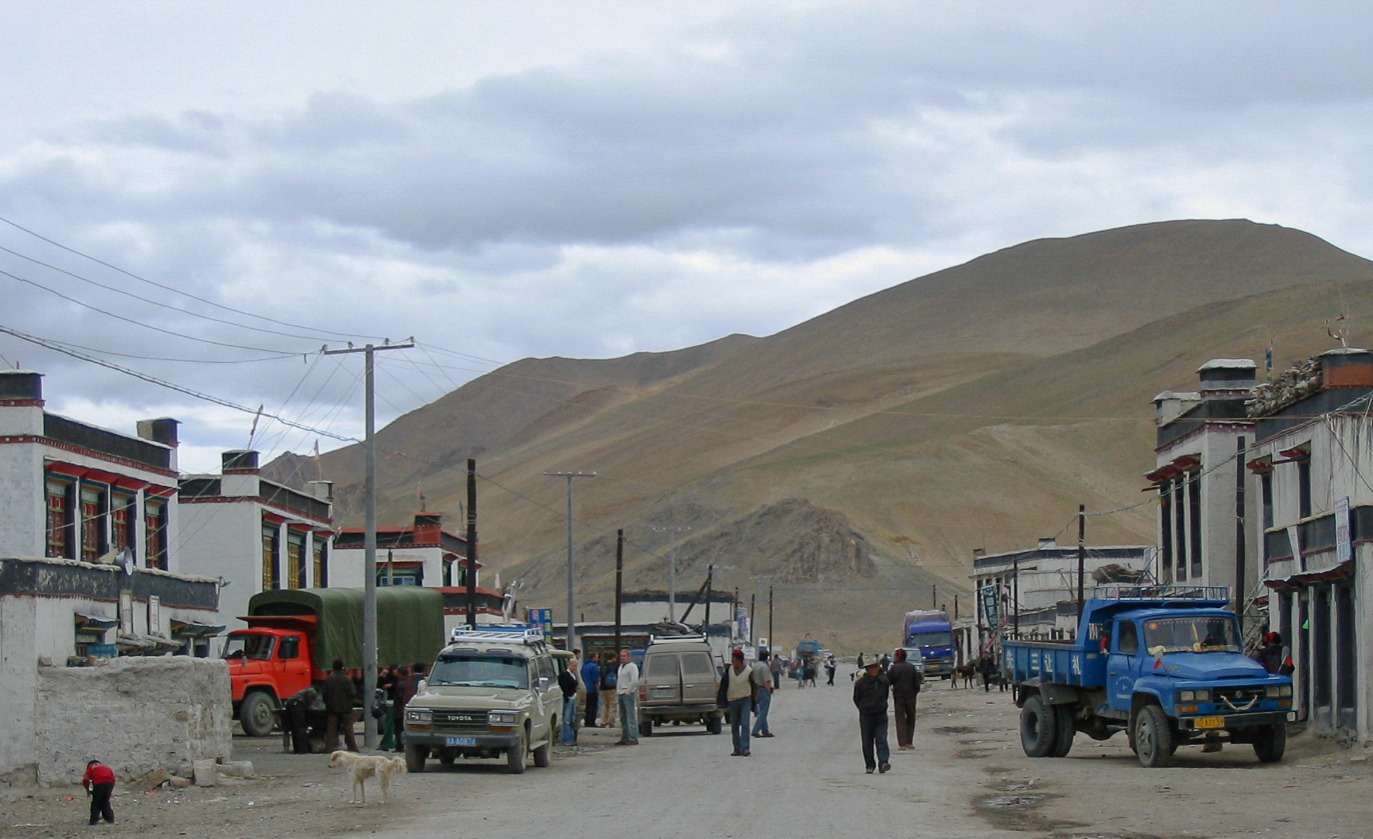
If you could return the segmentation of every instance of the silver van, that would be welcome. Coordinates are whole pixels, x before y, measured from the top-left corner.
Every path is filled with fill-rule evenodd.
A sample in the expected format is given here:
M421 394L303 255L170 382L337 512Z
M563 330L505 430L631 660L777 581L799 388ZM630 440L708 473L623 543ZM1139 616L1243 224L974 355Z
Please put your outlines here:
M717 691L721 668L704 635L654 637L646 649L640 669L639 708L639 728L641 736L652 736L654 726L668 722L679 723L702 723L712 735L720 733L723 727L724 711L717 707Z

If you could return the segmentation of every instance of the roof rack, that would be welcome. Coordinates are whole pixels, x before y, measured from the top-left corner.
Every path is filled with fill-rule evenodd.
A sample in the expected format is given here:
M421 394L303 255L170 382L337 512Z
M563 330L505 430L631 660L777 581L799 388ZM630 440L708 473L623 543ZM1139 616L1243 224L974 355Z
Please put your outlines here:
M649 640L649 645L665 643L686 642L706 642L708 638L703 634L688 634L686 635L650 635Z
M455 627L450 633L450 642L487 640L520 643L528 645L545 643L545 637L540 629L525 624L497 625L493 624L474 627L463 626Z
M1094 587L1093 596L1099 599L1120 601L1143 600L1210 600L1229 601L1229 588L1225 586L1183 585L1147 585L1109 584Z

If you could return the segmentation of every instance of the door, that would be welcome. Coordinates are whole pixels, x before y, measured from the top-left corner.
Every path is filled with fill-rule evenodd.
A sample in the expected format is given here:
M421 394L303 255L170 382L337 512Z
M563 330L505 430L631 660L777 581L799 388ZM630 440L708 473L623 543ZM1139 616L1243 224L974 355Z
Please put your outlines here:
M642 696L650 706L679 704L683 701L681 673L679 667L679 656L673 651L646 656L642 678L643 690Z
M717 691L716 671L709 652L703 651L697 652L684 652L681 657L683 692L683 703L688 704L714 704Z
M1116 621L1109 644L1109 650L1106 667L1106 682L1108 703L1111 708L1118 711L1130 712L1134 685L1138 676L1139 656L1139 640L1137 626L1131 621Z

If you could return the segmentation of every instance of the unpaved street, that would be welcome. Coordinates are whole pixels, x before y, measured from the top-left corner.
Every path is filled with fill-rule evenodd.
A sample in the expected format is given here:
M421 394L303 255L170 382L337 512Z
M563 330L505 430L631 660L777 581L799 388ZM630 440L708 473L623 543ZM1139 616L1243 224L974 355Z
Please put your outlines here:
M1292 836L1349 838L1373 835L1367 814L1373 771L1366 750L1348 751L1302 734L1291 739L1285 762L1260 766L1249 747L1229 747L1215 755L1180 749L1175 766L1161 770L1141 769L1121 736L1100 745L1079 734L1069 758L1028 760L1018 745L1015 708L1006 693L956 690L941 682L921 694L915 752L893 752L891 774L864 774L847 679L832 687L782 690L773 704L774 739L754 741L752 758L731 757L728 732L714 737L696 727L666 728L637 747L611 746L617 732L584 729L577 749L558 748L552 767L509 777L496 762L467 762L398 778L390 805L349 806L347 780L326 768L327 757L282 755L279 740L236 738L236 758L254 761L259 777L210 788L144 793L122 785L114 803L119 823L111 827L86 827L86 802L79 786L5 794L0 836L45 839L99 834L213 839L353 835L412 839L416 836L511 837L538 831L619 839L662 837L846 836L1123 838Z

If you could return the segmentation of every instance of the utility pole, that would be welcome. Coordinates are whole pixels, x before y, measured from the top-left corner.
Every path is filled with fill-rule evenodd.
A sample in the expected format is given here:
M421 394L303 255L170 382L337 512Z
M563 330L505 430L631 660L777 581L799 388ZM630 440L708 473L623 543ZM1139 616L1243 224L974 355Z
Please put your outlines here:
M768 639L770 647L775 645L775 640L773 624L773 608L774 604L773 599L773 586L770 585L768 595L769 634Z
M622 604L623 582L623 562L625 537L623 529L618 529L617 534L615 589L615 655L618 656L622 642Z
M748 642L750 646L754 646L755 632L755 623L754 616L756 612L756 602L757 594L751 594L750 607L749 633Z
M466 598L467 626L473 630L476 626L476 587L478 560L477 555L477 527L476 459L467 459L467 468L466 559L467 576L466 581Z
M1245 556L1246 552L1245 529L1245 485L1244 481L1246 442L1244 436L1237 438L1236 475L1235 495L1236 499L1235 554L1235 579L1236 591L1235 600L1236 612L1239 623L1239 636L1241 645L1244 640L1244 624L1247 601Z
M577 478L595 478L597 473L591 472L543 472L545 476L561 477L567 480L567 596L566 637L566 649L570 652L574 650L575 625L574 570L573 513L573 481Z
M365 465L364 492L365 501L363 651L363 698L364 744L366 748L374 748L377 742L377 720L370 714L377 677L376 557L377 543L375 424L375 402L374 357L376 351L413 348L413 340L396 344L386 343L381 346L368 344L363 347L332 350L325 347L321 350L324 355L348 354L362 351L365 359L365 435L363 444Z
M1084 608L1085 549L1085 505L1079 505L1078 518L1078 569L1077 592L1077 615L1079 626Z
M668 620L675 623L676 619L675 605L676 597L675 572L676 558L676 533L691 531L690 526L653 526L653 532L668 532L670 536L669 563L669 603Z

